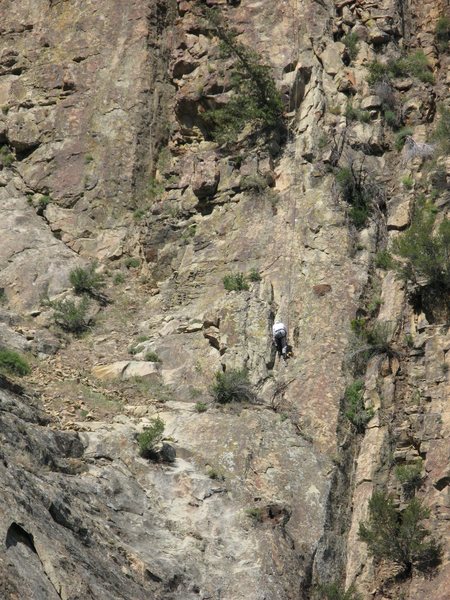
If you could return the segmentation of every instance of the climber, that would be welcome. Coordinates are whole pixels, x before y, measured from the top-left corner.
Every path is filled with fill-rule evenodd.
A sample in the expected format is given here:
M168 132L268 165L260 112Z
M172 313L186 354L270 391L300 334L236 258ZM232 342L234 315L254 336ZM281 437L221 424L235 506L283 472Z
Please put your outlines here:
M287 345L287 330L284 324L280 322L275 322L272 329L273 333L273 340L277 348L279 355L286 359L287 357L288 346Z

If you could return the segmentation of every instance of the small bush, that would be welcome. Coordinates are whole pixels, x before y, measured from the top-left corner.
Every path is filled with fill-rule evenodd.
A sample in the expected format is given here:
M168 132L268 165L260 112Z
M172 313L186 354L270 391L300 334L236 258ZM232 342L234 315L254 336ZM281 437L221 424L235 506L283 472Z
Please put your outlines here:
M67 299L51 302L50 305L54 311L54 319L56 324L66 331L79 334L86 330L88 327L88 319L87 314L89 306L89 302L86 296L83 296L83 298L77 302Z
M46 207L52 202L52 198L48 195L44 195L40 197L38 201L38 206L41 211L45 210Z
M370 210L368 206L354 206L349 209L349 217L352 222L357 229L362 229L365 225L370 214Z
M446 16L443 16L438 19L436 26L435 33L438 48L440 52L444 52L448 49L450 38L450 18Z
M208 407L206 403L200 401L195 404L195 409L197 413L201 413L206 412Z
M147 188L147 193L151 200L154 200L159 197L163 193L165 189L163 184L160 182L154 177L150 177L149 180Z
M20 376L24 376L30 373L31 369L28 363L23 356L16 352L11 350L5 349L0 349L0 371Z
M214 398L218 403L223 404L229 403L233 401L237 402L246 401L252 402L256 400L256 396L253 391L251 384L248 378L248 374L245 369L239 370L235 369L231 369L224 372L217 372L215 377L216 381L212 387L211 391Z
M448 154L450 153L450 109L442 106L439 109L439 120L432 137L434 141L438 143L443 153Z
M377 322L371 327L366 327L364 334L363 334L370 347L371 355L385 353L389 355L393 354L391 344L391 339L394 327L392 323L388 322Z
M119 285L124 283L125 281L125 277L123 273L116 273L114 276L113 280L113 284L115 285Z
M145 209L139 208L140 209L136 209L133 213L133 217L136 221L140 221L141 220L145 217L147 212Z
M248 508L245 512L247 517L251 518L255 523L258 522L262 522L263 518L263 511L261 508L253 507L252 508Z
M324 584L318 585L313 596L314 600L362 600L362 596L356 592L355 588L352 586L345 591L345 588L335 583L330 583L328 584Z
M129 257L124 260L124 264L126 268L130 269L134 269L139 267L141 263L139 259L134 257Z
M345 117L350 121L358 121L366 123L370 121L371 117L370 112L368 111L352 107L352 104L348 103L346 107L345 113Z
M423 464L421 458L412 464L400 465L395 468L395 476L401 484L406 495L409 496L413 495L414 491L419 487L423 479L422 474Z
M161 362L161 360L157 353L153 351L150 351L145 354L145 360L151 362Z
M15 159L14 154L13 155L8 147L9 146L4 145L0 147L0 164L4 167L9 167L13 163Z
M412 135L413 131L411 128L407 127L406 128L402 128L397 134L395 140L395 147L398 152L400 152L405 144L406 138Z
M400 278L417 284L418 279L425 278L429 286L437 291L450 291L450 220L446 219L442 221L438 229L437 233L433 234L435 215L424 207L419 207L415 212L410 228L395 239L392 245L392 252L403 259L402 262L397 262L395 266Z
M368 70L369 74L367 78L369 85L374 85L385 80L389 79L389 70L387 66L383 64L376 60L367 65Z
M390 71L394 77L400 77L411 76L415 77L421 81L427 83L433 83L434 79L428 60L424 52L419 50L407 56L391 62L389 64Z
M210 468L207 473L209 478L213 480L217 480L224 481L225 479L224 475L218 470L214 468Z
M359 40L358 36L354 33L348 33L341 39L345 46L348 56L352 61L356 59L359 50L358 45Z
M359 538L367 544L369 553L377 559L385 559L400 565L403 569L403 573L410 573L413 566L421 570L425 570L434 566L438 563L441 552L440 544L431 537L429 531L422 526L422 521L430 516L430 512L417 498L413 498L402 512L396 509L392 497L383 492L375 492L369 502L369 520L365 523L360 523L359 530Z
M346 388L344 395L345 405L345 415L349 421L353 424L357 431L361 433L364 431L367 424L373 416L373 409L366 409L364 405L364 382L361 380L356 380Z
M414 184L414 180L412 176L406 176L402 178L402 184L406 189L410 190L413 188Z
M388 322L382 322L369 325L366 319L360 317L351 321L351 327L355 337L347 358L348 365L354 375L359 375L363 373L367 366L368 361L374 356L380 354L385 354L389 356L395 356L396 352L392 349L391 339L394 327L392 323Z
M70 271L69 278L70 282L76 294L83 294L85 293L90 294L95 293L105 285L105 280L103 274L95 272L97 267L96 263L93 263L86 268L78 267Z
M426 55L421 51L417 51L413 53L395 60L391 60L387 64L383 64L377 61L370 62L368 66L369 74L367 80L370 85L375 85L380 82L387 81L393 77L406 77L411 76L416 78L425 83L433 83L434 79Z
M144 458L150 458L155 448L162 440L165 427L164 421L159 417L152 418L149 426L145 427L143 431L136 437L139 445L139 453Z
M400 119L397 113L391 110L385 110L383 114L385 120L387 125L393 129L397 129L399 127L400 123Z
M248 277L249 281L253 282L257 282L261 281L262 278L260 274L256 269L252 269L249 274Z
M389 270L393 268L394 262L391 253L386 249L385 249L378 252L375 257L375 267L385 270Z
M239 273L225 275L223 279L223 285L227 291L245 291L249 289L249 287L245 275L241 272L237 272Z
M0 288L0 305L2 305L6 303L7 301L7 297L4 288Z
M265 65L255 51L238 40L238 32L228 26L218 10L203 8L203 15L213 35L218 37L220 41L220 51L225 60L231 61L230 68L231 72L230 83L232 94L227 104L221 107L205 112L205 119L212 137L220 143L228 143L236 141L246 127L253 131L264 130L272 130L282 126L283 105L269 66Z
M352 163L347 166L339 168L335 173L336 182L344 200L350 205L349 212L349 217L357 229L361 229L365 224L371 212L373 204L380 201L384 196L384 192L382 186L373 180L369 178L368 174L362 170L362 167L358 168Z
M240 188L245 191L251 191L261 192L268 187L268 183L265 177L259 173L255 173L255 174L243 176L240 181Z

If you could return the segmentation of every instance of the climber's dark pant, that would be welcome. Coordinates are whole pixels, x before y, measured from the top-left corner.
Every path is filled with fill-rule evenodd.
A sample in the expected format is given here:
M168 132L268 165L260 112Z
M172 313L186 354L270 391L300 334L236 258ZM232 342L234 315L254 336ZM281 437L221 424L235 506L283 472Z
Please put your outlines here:
M287 350L287 343L286 334L281 332L275 335L275 342L277 349L277 350L280 355L285 354L286 354Z

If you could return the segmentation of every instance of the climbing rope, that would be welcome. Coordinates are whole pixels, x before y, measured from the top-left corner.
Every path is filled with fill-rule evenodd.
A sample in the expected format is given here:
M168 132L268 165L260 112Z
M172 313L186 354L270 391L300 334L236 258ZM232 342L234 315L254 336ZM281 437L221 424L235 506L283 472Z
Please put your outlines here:
M288 333L290 335L291 305L292 282L293 268L293 256L295 237L295 229L297 217L297 171L294 170L293 185L290 181L288 191L288 207L291 207L291 231L289 247L289 251L285 256L287 261L286 270L288 274L286 322ZM300 53L299 0L295 0L293 7L293 16L292 21L294 29L293 40L293 53L291 63L297 67ZM295 120L296 112L296 108L294 104L294 117L288 122L287 139L288 148L293 143L295 138L292 126ZM296 73L291 98L296 98L298 90L298 78ZM297 150L294 146L294 153L293 160L295 169L297 154ZM294 195L292 200L292 189L294 186Z

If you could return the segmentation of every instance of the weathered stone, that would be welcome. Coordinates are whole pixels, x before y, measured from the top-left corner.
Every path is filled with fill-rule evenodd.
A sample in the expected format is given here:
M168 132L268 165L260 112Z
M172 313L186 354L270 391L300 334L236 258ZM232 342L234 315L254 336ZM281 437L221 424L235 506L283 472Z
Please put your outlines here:
M346 47L340 42L336 42L334 43L329 43L324 50L321 55L321 59L323 63L325 72L330 75L335 76L343 67L342 56Z
M378 109L382 106L382 101L379 96L375 95L372 95L365 98L361 101L361 109L366 110L374 109Z
M316 295L320 297L324 296L328 293L331 292L332 288L331 285L327 284L318 284L313 287L313 290Z
M390 202L389 205L390 210L387 222L387 226L389 230L403 230L409 225L410 221L410 198L397 198Z

